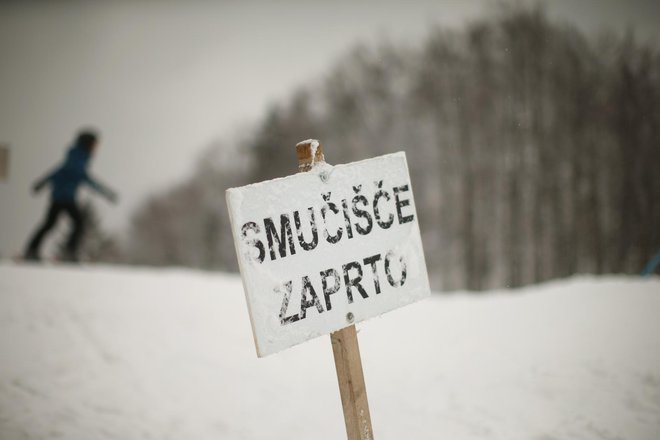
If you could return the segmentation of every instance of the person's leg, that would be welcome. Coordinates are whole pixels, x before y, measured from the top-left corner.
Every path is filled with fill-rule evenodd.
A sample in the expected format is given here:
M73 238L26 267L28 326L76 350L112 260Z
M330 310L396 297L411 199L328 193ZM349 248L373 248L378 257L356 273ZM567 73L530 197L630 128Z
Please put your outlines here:
M72 228L66 244L66 252L65 259L71 261L78 261L78 250L84 231L84 222L82 213L77 204L73 203L64 207L72 220Z
M42 241L48 233L55 225L62 208L60 204L52 202L48 210L46 218L39 228L33 235L29 243L25 253L25 258L28 259L36 260L40 259L40 249Z

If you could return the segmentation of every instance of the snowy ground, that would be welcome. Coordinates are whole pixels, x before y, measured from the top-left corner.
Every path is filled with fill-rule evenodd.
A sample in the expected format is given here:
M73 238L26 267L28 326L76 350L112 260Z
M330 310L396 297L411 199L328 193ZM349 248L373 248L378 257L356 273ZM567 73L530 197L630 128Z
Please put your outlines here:
M234 276L177 270L172 271L117 268L18 267L0 264L0 440L29 439L342 439L345 435L329 337L323 337L261 360L256 357L240 281ZM660 279L643 281L636 278L579 278L520 291L477 295L438 296L361 324L359 337L376 439L649 439L660 439Z

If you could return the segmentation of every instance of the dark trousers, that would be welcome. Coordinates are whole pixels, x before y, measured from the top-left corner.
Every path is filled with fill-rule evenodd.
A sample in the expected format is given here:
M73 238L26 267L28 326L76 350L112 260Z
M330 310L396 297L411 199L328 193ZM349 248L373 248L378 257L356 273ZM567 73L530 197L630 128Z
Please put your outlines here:
M43 240L49 232L56 224L58 218L64 210L72 220L72 229L65 245L66 258L76 259L78 250L83 233L83 217L81 211L75 202L64 203L60 202L51 202L47 215L43 223L35 233L29 243L26 255L31 258L39 258L40 247Z

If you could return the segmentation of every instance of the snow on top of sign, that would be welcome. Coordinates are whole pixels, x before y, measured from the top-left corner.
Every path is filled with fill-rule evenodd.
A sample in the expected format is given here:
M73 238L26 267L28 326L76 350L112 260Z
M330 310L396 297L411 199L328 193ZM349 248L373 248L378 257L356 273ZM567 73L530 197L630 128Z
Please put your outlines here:
M316 158L316 153L319 146L319 142L316 140L312 140L311 143L310 148L311 146L311 154L312 160L311 164L313 168L314 167Z
M320 145L319 141L315 139L307 139L296 144L296 146L308 144L310 144L311 154L311 166L314 167L316 163L316 153Z
M305 144L312 144L316 143L316 146L318 146L319 141L315 139L310 139L312 138L301 141L295 145L297 146Z
M340 164L332 165L326 162L319 162L315 163L311 170L302 174L313 174L319 176L325 171L329 176L335 168L340 167L358 165L373 160L373 158L369 158L353 162L346 164ZM262 186L270 183L288 179L295 174L274 178L273 179L249 184L239 187L234 187L226 189L226 193L229 194L236 200L239 192L244 189ZM383 160L392 157L398 157L402 156L407 165L407 161L406 156L404 151L398 151L400 152L385 154L377 157ZM383 175L384 179L388 177L387 175Z
M334 166L323 161L321 162L317 162L313 164L312 168L309 172L315 174L320 177L324 172L328 179L329 178L334 168Z
M310 144L312 151L312 153L315 153L319 145L319 141L315 139L307 139L296 144L296 146L307 144Z

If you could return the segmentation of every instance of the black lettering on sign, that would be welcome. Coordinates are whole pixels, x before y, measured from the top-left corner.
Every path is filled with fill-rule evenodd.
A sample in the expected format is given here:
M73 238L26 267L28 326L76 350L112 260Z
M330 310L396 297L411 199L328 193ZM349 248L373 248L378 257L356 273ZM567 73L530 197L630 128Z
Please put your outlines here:
M275 288L275 292L283 293L283 298L280 310L279 317L281 325L284 325L298 321L300 318L298 314L293 315L288 317L286 315L290 299L292 292L292 281L289 281L282 286ZM284 287L284 293L281 288L281 287Z
M335 269L331 268L320 272L324 297L325 298L326 310L330 311L332 307L331 302L330 295L336 293L340 288L341 280L338 272ZM328 278L333 277L333 282L332 287L328 287Z
M365 258L362 262L366 265L371 265L375 290L377 295L381 293L379 280L376 263L382 259L379 253L370 257Z
M274 241L277 241L278 248L281 259L287 256L286 247L287 243L288 243L291 256L295 254L295 250L290 222L289 214L282 214L280 217L280 235L278 235L274 224L272 218L265 218L264 222L271 260L276 260L276 255L274 247Z
M329 243L334 244L338 242L342 237L343 231L341 227L338 227L335 235L331 235L328 231L328 226L327 214L328 210L335 214L339 214L339 209L336 204L330 201L331 194L330 192L322 195L325 202L327 203L322 207L321 212L325 224L324 237Z
M372 229L373 225L373 220L370 213L366 210L360 208L360 205L364 207L368 206L368 201L366 197L360 193L362 185L354 186L353 185L353 189L356 194L352 200L352 211L355 216L366 220L366 225L364 226L359 223L355 223L355 228L359 235L365 235L369 233Z
M353 233L349 215L349 209L348 204L346 199L343 199L342 202L343 213L344 217L346 230L348 239L350 239L353 237Z
M259 234L260 230L259 226L254 222L247 222L242 226L241 231L241 235L244 242L247 246L252 246L258 250L258 254L255 259L252 252L250 251L247 252L247 258L250 259L255 260L261 264L264 260L265 254L265 250L263 242L257 238L253 238L249 239L247 237L249 231L251 231L255 234Z
M300 312L294 315L286 316L292 294L293 282L289 281L274 289L278 293L282 294L282 301L279 313L279 318L281 325L286 325L306 318L308 309L314 307L319 314L332 310L332 296L341 289L342 279L339 271L334 268L330 268L319 272L325 305L325 309L309 276L301 275L301 289ZM362 284L363 278L363 266L357 261L352 261L342 265L343 281L346 288L347 300L349 304L354 303L354 290L356 289L362 298L368 299L369 295ZM384 258L384 267L388 283L395 288L403 286L407 278L407 265L403 256L396 255L393 251L389 251ZM382 292L379 276L379 262L383 260L381 254L376 254L362 259L364 266L370 265L373 280L374 290L377 296Z
M361 265L357 262L350 262L343 265L344 282L345 282L347 298L349 303L353 302L352 288L355 287L363 298L369 298L367 293L360 283L362 279L363 274ZM357 276L351 277L349 273L350 269L355 269L357 272Z
M301 306L300 315L300 319L304 319L306 315L307 308L315 306L318 312L321 313L324 311L317 295L310 281L308 276L303 276L302 281L303 284L302 289ZM309 293L310 299L308 299L307 293Z
M373 205L373 209L375 218L377 223L380 227L384 229L388 229L393 224L394 218L394 214L390 213L387 221L382 221L380 214L379 201L382 197L388 202L391 198L390 194L382 189L383 182L382 180L375 183L378 189L374 196Z
M410 222L414 219L414 215L403 216L402 212L402 208L410 205L410 199L405 199L401 200L399 194L409 191L409 187L407 184L405 185L393 188L395 196L395 201L399 224L402 224Z
M318 236L317 227L315 221L314 210L311 206L308 210L310 220L310 225L312 233L312 238L311 242L306 242L304 239L301 224L300 215L298 211L294 211L294 221L297 233L299 243L302 248L307 251L313 250L317 246L318 242Z
M403 286L406 280L407 276L407 269L405 261L402 255L399 258L399 263L401 270L401 275L399 280L395 280L391 272L391 268L390 266L391 262L395 257L394 253L390 250L386 255L384 264L385 266L385 270L388 282L393 287L398 287Z

